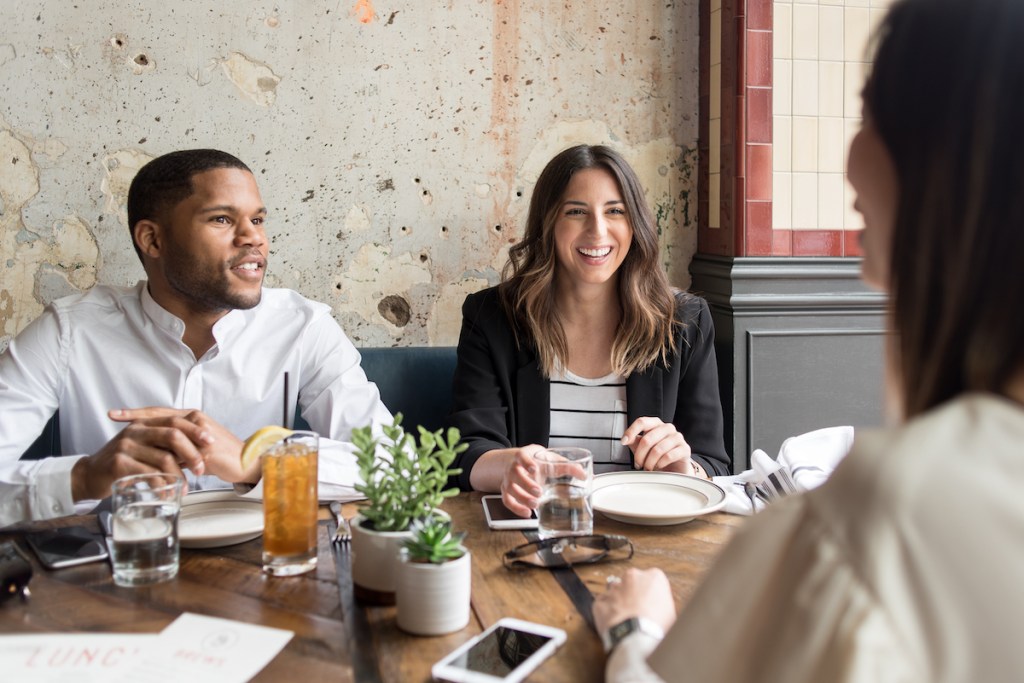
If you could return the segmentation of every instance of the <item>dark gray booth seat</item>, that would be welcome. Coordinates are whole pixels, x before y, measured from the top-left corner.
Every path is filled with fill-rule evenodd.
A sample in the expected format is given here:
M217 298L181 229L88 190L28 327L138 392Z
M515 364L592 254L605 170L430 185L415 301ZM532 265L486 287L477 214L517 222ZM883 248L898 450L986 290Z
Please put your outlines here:
M452 384L456 362L456 347L377 347L360 349L362 360L361 364L368 378L377 384L383 402L391 412L403 414L403 426L414 434L418 433L415 426L421 425L432 432L443 427L452 402Z
M421 425L431 431L441 428L450 409L452 394L452 382L456 360L456 347L372 347L360 349L362 360L361 364L369 379L378 385L383 403L394 413L403 412L403 426L416 435L416 425ZM36 459L60 452L60 435L56 414L47 424L43 432L24 454L21 459ZM296 429L309 427L299 414L296 418Z

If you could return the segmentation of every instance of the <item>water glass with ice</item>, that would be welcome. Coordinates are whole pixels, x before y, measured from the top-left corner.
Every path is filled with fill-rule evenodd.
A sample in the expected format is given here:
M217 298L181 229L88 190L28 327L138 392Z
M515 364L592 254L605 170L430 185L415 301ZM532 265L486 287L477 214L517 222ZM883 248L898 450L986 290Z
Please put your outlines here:
M593 514L591 496L593 477L593 457L590 451L582 448L568 447L546 449L535 454L538 480L542 489L538 513L538 533L543 538L562 536L589 535L593 533Z
M114 582L120 586L134 586L147 585L173 579L178 573L179 559L178 520L185 483L183 477L173 474L154 473L128 476L115 481L112 487L112 535L109 542Z

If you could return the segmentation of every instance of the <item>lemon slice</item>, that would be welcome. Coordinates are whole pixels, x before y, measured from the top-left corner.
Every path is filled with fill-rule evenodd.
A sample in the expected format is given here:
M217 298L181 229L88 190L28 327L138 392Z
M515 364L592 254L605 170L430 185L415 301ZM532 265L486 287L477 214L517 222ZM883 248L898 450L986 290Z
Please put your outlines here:
M258 430L246 439L242 448L240 458L243 471L247 470L260 456L264 452L270 447L293 433L293 430L278 426L267 426Z

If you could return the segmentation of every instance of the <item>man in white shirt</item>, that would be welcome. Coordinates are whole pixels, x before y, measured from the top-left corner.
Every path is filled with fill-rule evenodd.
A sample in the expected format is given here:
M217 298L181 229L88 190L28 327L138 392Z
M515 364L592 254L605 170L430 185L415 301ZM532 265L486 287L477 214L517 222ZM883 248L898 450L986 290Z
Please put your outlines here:
M282 423L287 405L291 422L296 404L313 429L321 434L320 497L355 497L352 487L358 476L349 437L352 427L388 422L392 417L359 365L359 354L331 315L330 308L291 291L262 287L268 261L265 208L252 172L236 157L214 150L186 150L165 155L146 164L133 180L128 197L129 227L148 278L130 289L98 285L89 292L56 300L0 354L0 524L70 514L109 494L111 482L122 476L148 471L184 472L192 489L258 483L259 465L242 472L239 457L243 439L261 427ZM58 408L63 455L32 461L18 460Z

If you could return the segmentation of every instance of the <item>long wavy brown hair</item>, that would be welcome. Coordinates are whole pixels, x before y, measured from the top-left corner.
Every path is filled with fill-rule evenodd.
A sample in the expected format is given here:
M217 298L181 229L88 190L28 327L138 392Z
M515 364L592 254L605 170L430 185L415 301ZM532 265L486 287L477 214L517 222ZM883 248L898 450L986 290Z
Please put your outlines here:
M625 376L647 368L658 361L665 363L673 349L673 328L679 323L675 316L675 295L660 264L658 238L654 220L635 172L617 152L605 146L578 145L561 152L548 163L540 175L532 194L525 233L522 239L510 249L499 290L506 313L512 322L518 344L531 344L537 351L542 371L548 378L567 363L569 349L554 297L555 264L554 227L565 190L573 175L580 170L598 168L610 172L619 186L633 234L628 252L618 272L618 286L621 320L612 348L612 371Z
M873 70L864 91L864 103L895 164L900 190L890 261L891 326L895 330L893 368L905 418L912 417L970 390L1007 394L1007 383L1024 368L1024 318L1011 303L1024 289L1024 156L1018 143L1024 112L1024 62L1019 54L1024 37L1024 3L1019 0L904 0L893 5L881 29Z

